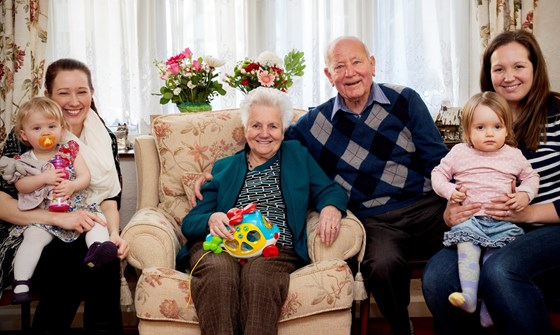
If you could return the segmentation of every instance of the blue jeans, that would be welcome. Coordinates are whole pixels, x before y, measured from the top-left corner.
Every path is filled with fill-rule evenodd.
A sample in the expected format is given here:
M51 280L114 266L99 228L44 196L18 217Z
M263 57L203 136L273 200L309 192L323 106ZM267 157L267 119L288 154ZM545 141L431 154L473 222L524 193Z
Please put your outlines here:
M548 315L547 304L560 296L557 286L560 281L560 225L547 225L529 231L504 247L496 251L487 261L481 269L479 288L479 297L485 301L499 334L537 334L544 335L553 333ZM422 281L425 300L434 318L434 329L437 334L483 334L484 330L479 326L478 311L471 315L448 303L449 294L460 290L460 286L457 268L457 252L455 248L444 248L431 259L425 268Z

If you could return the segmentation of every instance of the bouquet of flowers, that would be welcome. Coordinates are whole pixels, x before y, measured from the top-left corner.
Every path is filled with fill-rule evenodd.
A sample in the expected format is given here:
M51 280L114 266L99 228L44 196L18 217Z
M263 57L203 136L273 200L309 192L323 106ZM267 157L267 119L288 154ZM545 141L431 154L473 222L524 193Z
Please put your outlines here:
M218 95L226 95L221 83L214 79L219 75L215 72L218 67L222 66L225 62L211 56L200 57L193 59L193 55L190 49L186 48L183 52L169 58L166 62L155 60L154 63L160 73L160 78L166 82L160 89L160 101L161 104L166 104L170 101L176 104L187 102L195 104L209 104L212 99Z
M232 87L240 90L245 94L254 89L260 86L273 87L285 92L293 85L293 76L303 76L305 67L304 62L304 52L293 50L284 56L284 60L280 59L276 54L266 51L260 54L256 61L246 58L236 64L232 74L226 74L224 81Z

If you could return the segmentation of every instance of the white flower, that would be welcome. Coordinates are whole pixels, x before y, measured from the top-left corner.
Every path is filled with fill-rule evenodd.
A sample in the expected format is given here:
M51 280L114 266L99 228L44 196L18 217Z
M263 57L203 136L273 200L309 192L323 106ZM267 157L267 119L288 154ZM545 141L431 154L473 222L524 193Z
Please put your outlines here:
M173 93L176 97L177 96L180 94L181 90L181 89L180 87L176 87L173 91Z
M193 89L197 86L193 84L192 81L189 81L187 84L187 85L189 89Z
M277 55L272 52L268 51L263 51L258 57L256 61L262 65L269 66L282 67L283 65L283 60L277 56Z
M223 66L225 63L226 62L222 60L209 55L207 55L203 57L204 62L207 63L208 66L215 68Z

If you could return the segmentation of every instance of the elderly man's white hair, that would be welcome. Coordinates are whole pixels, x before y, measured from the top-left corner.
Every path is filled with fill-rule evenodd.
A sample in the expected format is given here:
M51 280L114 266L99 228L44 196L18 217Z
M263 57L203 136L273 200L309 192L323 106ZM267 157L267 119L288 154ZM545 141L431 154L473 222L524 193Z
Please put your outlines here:
M339 42L344 41L354 41L362 45L363 48L365 53L369 58L370 55L369 50L367 46L362 40L357 37L353 36L341 36L332 41L326 48L326 49L324 53L324 61L326 66L330 66L330 60L334 48Z
M281 115L283 129L286 130L292 121L294 114L292 104L287 94L277 89L262 86L250 91L240 105L240 116L244 128L247 129L248 123L249 115L253 107L258 106L276 107L280 111Z

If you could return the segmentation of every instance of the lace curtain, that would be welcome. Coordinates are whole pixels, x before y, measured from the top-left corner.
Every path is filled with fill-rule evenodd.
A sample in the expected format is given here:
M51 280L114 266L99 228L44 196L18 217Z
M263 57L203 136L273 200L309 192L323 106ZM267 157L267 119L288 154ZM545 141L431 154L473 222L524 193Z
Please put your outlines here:
M267 50L272 51L282 57L292 49L304 50L307 67L303 78L297 78L289 93L296 107L305 108L319 104L335 94L324 75L324 50L330 41L341 35L356 35L364 40L377 60L377 81L410 86L418 90L434 113L444 101L455 106L468 95L468 76L463 76L469 55L461 55L457 42L468 38L468 1L430 0L418 1L396 0L306 0L241 1L227 0L168 0L150 1L73 0L52 2L49 11L49 42L47 62L63 57L73 57L84 61L91 67L94 78L96 102L109 125L125 121L133 131L148 133L149 115L176 112L176 107L171 105L159 106L159 97L152 95L162 84L152 63L154 59L164 60L188 47L197 55L209 54L227 61L220 74L231 71L236 62L246 57L257 57L260 52ZM228 94L212 101L213 109L237 107L243 95L227 86Z
M44 69L44 58L46 46L46 13L48 5L48 0L32 0L28 1L2 0L0 7L2 15L0 22L0 154L6 137L6 133L12 128L18 106L39 93Z

